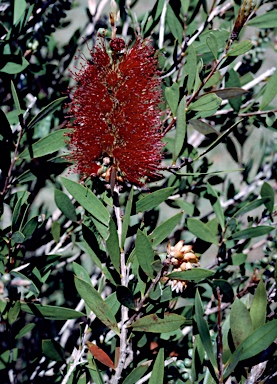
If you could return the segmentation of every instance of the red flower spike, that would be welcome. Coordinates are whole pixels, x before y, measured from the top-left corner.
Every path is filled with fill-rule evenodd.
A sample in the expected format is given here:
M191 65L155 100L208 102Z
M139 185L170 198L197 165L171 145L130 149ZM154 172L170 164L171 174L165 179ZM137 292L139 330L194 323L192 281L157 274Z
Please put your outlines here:
M104 38L99 38L98 43L91 52L91 61L87 61L86 65L73 75L77 83L69 108L69 116L73 119L67 124L71 131L70 135L71 158L75 163L77 172L86 176L96 175L97 162L103 163L103 158L109 157L111 161L111 166L117 170L117 174L136 184L142 184L149 178L157 176L157 169L162 157L161 152L163 145L161 141L161 123L159 105L162 101L161 90L161 83L157 68L158 62L153 48L148 41L138 38L132 48L127 48L125 52L121 54L125 46L124 40L118 38L111 40L110 47L112 51L111 57L107 52Z

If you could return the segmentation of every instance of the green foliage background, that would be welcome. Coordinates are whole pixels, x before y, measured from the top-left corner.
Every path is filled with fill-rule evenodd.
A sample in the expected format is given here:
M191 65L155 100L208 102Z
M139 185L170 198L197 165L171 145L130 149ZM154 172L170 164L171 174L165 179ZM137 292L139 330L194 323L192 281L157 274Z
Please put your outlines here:
M274 383L276 379L276 209L275 202L276 180L276 116L277 72L270 59L276 56L277 7L275 1L260 1L247 21L249 1L221 1L212 3L200 0L158 0L144 9L144 1L117 1L120 14L116 33L131 42L139 30L143 37L150 36L158 52L163 81L165 145L161 179L139 188L124 182L119 198L122 221L122 234L118 236L119 219L114 209L114 202L106 182L100 178L86 180L79 184L77 175L69 174L65 134L67 89L70 83L69 69L78 63L78 48L87 55L87 46L92 47L99 30L107 29L109 39L108 9L102 8L103 2L89 2L89 10L72 0L17 0L0 2L0 166L1 170L0 289L1 334L0 353L1 383L152 383L246 383L255 382ZM180 239L191 245L200 259L200 267L174 272L166 251L168 240L173 247ZM118 342L123 336L121 320L123 311L127 317L127 361L125 369L115 377L116 356L123 354ZM87 16L77 29L61 41L57 37L69 24L70 8ZM173 291L169 281L188 281L184 292ZM239 26L238 41L230 39L234 25ZM122 270L131 272L123 285ZM88 340L102 349L95 352ZM122 254L126 257L124 266L119 262ZM245 20L237 19L240 14L246 14Z

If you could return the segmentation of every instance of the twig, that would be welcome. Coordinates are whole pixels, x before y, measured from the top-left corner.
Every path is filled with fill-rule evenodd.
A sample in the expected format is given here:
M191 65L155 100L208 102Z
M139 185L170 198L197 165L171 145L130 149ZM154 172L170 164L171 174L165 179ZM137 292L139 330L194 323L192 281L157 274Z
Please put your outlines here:
M128 352L128 346L127 335L128 331L126 327L126 323L128 320L128 308L121 304L121 320L120 343L120 348L118 364L116 370L115 374L112 380L112 384L117 384L121 378L122 372L124 368ZM122 230L122 222L120 213L119 196L119 189L118 185L115 185L113 193L114 210L117 221L117 228L119 244L121 244ZM128 284L128 268L126 267L124 247L123 245L120 249L120 259L121 281L121 285L127 288Z
M164 44L165 26L165 21L167 8L169 1L170 0L166 0L164 3L160 19L160 20L159 39L158 44L159 49L162 49Z
M249 377L247 379L244 384L256 384L260 383L259 377L260 379L260 377L263 373L265 369L268 362L269 361L264 361L252 367L250 373Z

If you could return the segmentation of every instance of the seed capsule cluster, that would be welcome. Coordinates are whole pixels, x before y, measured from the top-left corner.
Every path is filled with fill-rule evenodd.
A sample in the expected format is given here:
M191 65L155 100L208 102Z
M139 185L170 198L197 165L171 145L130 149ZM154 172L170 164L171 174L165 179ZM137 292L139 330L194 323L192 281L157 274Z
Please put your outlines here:
M197 255L193 251L191 245L184 245L184 241L180 240L175 246L171 246L168 242L167 249L167 256L169 264L174 266L172 272L179 272L192 269L199 266L199 260ZM168 279L170 284L172 288L172 291L181 292L187 287L188 281L179 280L175 280Z

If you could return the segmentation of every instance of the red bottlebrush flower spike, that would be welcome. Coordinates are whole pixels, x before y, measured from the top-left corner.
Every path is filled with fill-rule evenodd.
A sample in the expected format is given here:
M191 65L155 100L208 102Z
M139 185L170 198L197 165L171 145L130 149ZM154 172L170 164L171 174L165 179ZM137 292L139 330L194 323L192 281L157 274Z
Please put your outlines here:
M124 39L116 38L111 40L110 47L112 52L110 57L107 50L104 38L99 38L98 43L91 52L91 58L81 70L73 75L77 83L69 108L69 114L72 119L67 126L72 129L69 135L71 139L71 158L76 164L76 171L87 176L94 175L101 172L98 163L110 157L110 167L116 170L116 174L136 184L143 184L147 179L157 175L157 169L162 157L161 152L163 145L161 141L161 123L159 105L162 101L161 84L157 68L158 62L154 54L154 50L149 41L138 38L131 49L125 49Z

